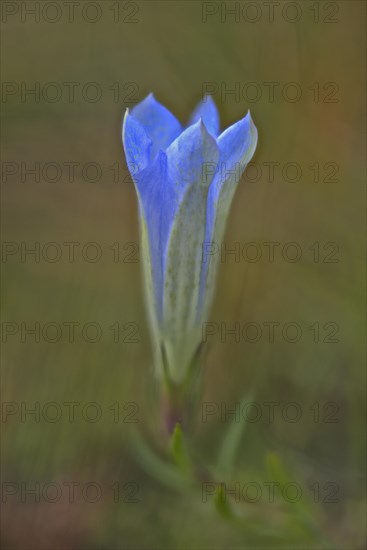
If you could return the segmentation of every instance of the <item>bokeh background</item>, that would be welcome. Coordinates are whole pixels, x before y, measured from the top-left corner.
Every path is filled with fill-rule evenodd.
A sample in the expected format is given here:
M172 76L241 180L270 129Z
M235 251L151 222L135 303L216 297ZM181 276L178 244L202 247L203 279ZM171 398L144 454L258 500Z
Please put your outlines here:
M298 22L289 22L297 13L280 1L272 23L263 3L234 2L165 1L97 2L98 9L81 0L72 23L63 2L42 2L39 22L17 2L2 2L2 181L3 214L2 301L3 305L2 384L2 545L10 549L116 548L121 549L298 548L364 548L365 481L364 380L364 178L365 6L364 2L296 2ZM224 241L229 248L256 242L263 256L253 263L254 248L239 258L228 254L222 262L216 297L210 320L219 331L208 338L202 402L231 408L254 401L262 414L255 422L241 420L238 451L229 481L233 484L257 483L264 490L258 502L237 502L238 522L218 516L211 496L205 504L200 488L182 491L170 487L158 464L150 472L129 434L134 429L163 462L165 455L140 276L136 195L124 161L120 135L123 112L152 91L184 123L209 82L225 128L250 110L260 134L254 170L240 180ZM224 453L231 418L213 414L204 423L200 404L194 413L190 437L200 462L208 468ZM274 504L267 497L265 482L295 483L303 489L300 501L292 504L276 492ZM228 328L255 322L263 329L257 343L220 334L221 322ZM303 334L295 344L281 334L283 326L291 321L300 325ZM293 263L282 256L283 245L294 242L301 248L302 257ZM288 101L281 90L292 81L303 91L299 101ZM293 182L281 172L288 162L298 163L302 175ZM80 491L88 483L96 484L102 491L94 503L93 486L86 498ZM267 337L265 322L277 322L274 344ZM268 260L265 242L278 242L273 263ZM101 338L93 344L93 325L84 333L87 322L100 326ZM271 182L266 174L268 162L280 163ZM39 342L24 330L40 323ZM273 101L269 100L267 82L278 82ZM23 172L39 162L40 178ZM40 83L39 97L21 92ZM95 82L102 96L93 103L95 88L84 86ZM75 500L70 499L66 483L75 483ZM277 403L273 420L268 415L268 402ZM66 323L77 323L72 343ZM39 259L23 250L40 246ZM302 416L293 423L295 408L287 404L295 403ZM70 242L76 243L74 261L69 257ZM95 246L96 242L103 255L94 262ZM70 402L75 402L75 418L69 418ZM75 83L75 98L68 96L71 83ZM39 487L39 499L26 490ZM76 162L74 176L69 177L69 165ZM224 93L236 88L241 97ZM226 8L238 10L236 17L227 13ZM98 163L99 175L90 163Z

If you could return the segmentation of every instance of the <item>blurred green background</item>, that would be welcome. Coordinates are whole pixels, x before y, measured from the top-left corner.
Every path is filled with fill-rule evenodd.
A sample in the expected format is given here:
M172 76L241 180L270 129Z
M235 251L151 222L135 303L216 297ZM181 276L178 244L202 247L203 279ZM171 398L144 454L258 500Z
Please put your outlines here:
M62 9L60 21L50 22L59 13L50 5L36 23L18 2L2 2L2 91L3 305L2 416L3 548L203 549L222 548L364 548L364 397L364 222L364 180L365 4L361 2L296 2L299 21L290 23L296 12L281 1L271 23L265 3L237 2L159 1L107 2L96 3L101 13L81 0L71 23L64 2L53 2ZM211 496L205 504L200 489L178 492L146 471L130 443L129 430L135 428L163 460L163 436L158 426L159 404L153 376L138 257L134 244L138 241L137 205L133 185L126 171L120 136L123 111L152 92L185 123L207 83L211 84L224 129L250 110L260 135L254 160L262 175L254 182L254 171L241 179L231 212L226 237L227 248L256 242L264 254L257 262L228 255L222 263L211 321L219 327L256 322L263 328L262 336L256 344L228 335L222 343L219 331L208 340L203 401L232 408L244 398L257 403L262 414L257 422L240 421L244 426L231 483L259 483L264 492L258 503L238 502L239 524L218 517ZM194 415L191 437L200 462L209 467L219 453L231 420L214 413L203 423L200 405ZM296 482L304 492L298 504L278 496L269 504L264 482ZM287 262L279 251L289 242L296 242L303 255L298 262ZM281 335L283 325L297 322L303 331L299 342L291 343ZM282 96L283 85L295 81L303 92L299 101L289 102ZM288 162L296 162L303 174L293 183L281 173ZM103 494L94 502L79 493L86 483L97 484ZM51 481L64 489L57 503L41 491ZM86 323L97 323L102 333L99 341L92 344L93 326L87 336L81 332ZM266 336L265 322L280 322L272 344ZM21 322L29 328L40 322L40 342L24 332ZM265 242L279 242L273 263L268 261ZM64 482L77 482L75 503L70 501ZM22 254L24 247L40 246L40 259ZM272 183L266 175L268 162L280 163ZM22 94L22 88L40 85L39 97ZM38 483L41 488L39 502L25 491ZM289 422L294 402L303 415L297 422ZM21 172L39 162L40 178ZM99 178L84 168L93 161L102 170ZM70 343L66 323L75 321L75 342ZM98 261L87 261L96 251L90 243L97 243L103 255ZM278 82L273 102L268 99L268 82ZM331 329L338 325L337 342L324 341ZM66 403L77 402L74 421L70 421ZM58 343L48 342L57 326L63 329ZM69 261L67 242L75 242L75 261ZM273 422L268 419L268 402L277 403ZM62 171L59 181L51 181L57 172L46 163L55 163ZM123 502L136 486L138 502ZM52 257L61 248L61 259L47 262L41 252ZM254 88L245 88L252 81L262 93L254 102ZM69 178L67 163L76 163L74 177ZM236 88L242 92L239 98L222 92ZM56 323L46 336L41 333L46 323ZM39 407L39 419L23 410ZM331 182L328 163L338 164ZM99 101L90 101L96 88L102 92ZM74 83L75 99L69 100L70 83ZM119 503L114 501L116 486L121 488ZM319 343L315 338L315 322L320 325ZM237 10L237 21L225 8ZM61 97L49 100L61 88ZM315 245L321 253L315 262ZM97 410L102 416L90 422ZM336 502L329 496L336 489Z

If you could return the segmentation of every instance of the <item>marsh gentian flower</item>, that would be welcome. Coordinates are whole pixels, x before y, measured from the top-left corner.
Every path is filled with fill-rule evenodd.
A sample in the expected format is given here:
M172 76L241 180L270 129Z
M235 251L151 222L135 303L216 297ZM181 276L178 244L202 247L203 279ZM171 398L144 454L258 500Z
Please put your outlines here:
M196 108L187 127L183 128L178 120L151 95L125 114L123 126L123 141L126 157L135 185L139 203L141 227L141 253L143 261L149 310L158 375L176 384L183 383L202 340L202 324L206 321L212 299L218 261L218 257L202 253L213 245L222 241L231 203L238 181L256 149L257 131L249 114L220 134L218 113L212 98L206 97Z

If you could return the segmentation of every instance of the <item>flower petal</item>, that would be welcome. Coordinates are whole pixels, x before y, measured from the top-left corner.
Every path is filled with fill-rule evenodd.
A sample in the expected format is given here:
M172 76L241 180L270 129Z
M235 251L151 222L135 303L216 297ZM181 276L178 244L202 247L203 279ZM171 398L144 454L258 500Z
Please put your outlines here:
M184 132L167 150L168 168L168 178L170 186L179 187L184 191L178 204L170 232L165 259L164 301L163 306L164 330L168 362L175 370L170 374L176 381L186 372L201 338L201 331L196 323L202 264L202 245L204 240L208 191L212 178L203 177L203 169L207 163L217 164L219 157L219 151L215 140L207 131L204 123L200 120Z
M189 123L190 125L197 122L201 117L209 133L216 137L219 135L220 127L220 120L218 111L214 101L211 96L206 96L197 106L191 115Z
M139 202L141 230L145 235L146 241L146 248L143 252L143 261L146 265L146 277L151 277L148 287L148 293L153 295L149 297L155 313L156 322L161 323L162 319L163 287L163 252L168 238L167 233L174 210L174 206L169 203L171 193L167 181L167 161L166 154L160 150L156 159L143 170L133 175Z
M238 182L251 159L256 149L258 133L249 113L243 119L231 126L221 134L217 140L220 151L220 160L218 169L209 191L208 198L206 224L205 245L210 247L211 243L216 249L222 242L231 204ZM203 267L200 286L200 308L207 312L211 302L215 283L219 254L215 253L212 257L203 255Z
M129 109L127 109L124 118L122 132L122 136L126 159L130 171L133 175L144 169L150 161L152 144L151 139L147 136L146 132L140 123L130 114Z
M229 165L229 169L236 163L240 163L244 170L245 167L251 159L256 149L258 132L251 118L250 112L248 112L246 116L242 119L225 130L218 138L218 143L221 153L221 162L225 162Z
M163 304L163 281L166 258L166 250L173 223L188 190L196 184L202 177L202 166L205 156L203 136L210 140L210 145L215 148L217 161L219 153L215 142L206 131L201 121L183 132L171 145L166 152L160 151L155 160L133 176L142 215L145 221L149 238L154 274L154 281L157 288L157 302ZM128 136L125 131L124 137L125 149L127 149ZM124 129L128 129L127 122ZM202 227L205 228L205 220ZM159 307L160 313L163 307Z
M173 114L156 100L153 94L149 94L143 101L138 104L131 110L131 114L143 127L149 138L152 140L153 144L151 151L151 161L160 149L165 150L179 135L182 131L182 127L180 123Z

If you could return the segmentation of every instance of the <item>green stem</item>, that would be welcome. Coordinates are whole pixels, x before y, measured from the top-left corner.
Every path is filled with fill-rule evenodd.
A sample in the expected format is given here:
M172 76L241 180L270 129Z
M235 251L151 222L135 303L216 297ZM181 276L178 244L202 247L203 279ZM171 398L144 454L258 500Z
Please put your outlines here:
M186 425L186 411L184 394L182 386L176 386L172 385L168 386L165 383L162 393L162 414L164 421L164 426L168 434L172 434L178 422L182 425Z
M192 360L187 369L185 378L179 383L173 381L170 375L170 370L164 346L162 343L161 352L164 378L163 379L162 400L162 414L164 421L164 426L169 435L172 433L177 423L181 424L185 431L187 431L193 410L195 410L201 390L202 370L200 363L203 357L203 345L199 346Z

